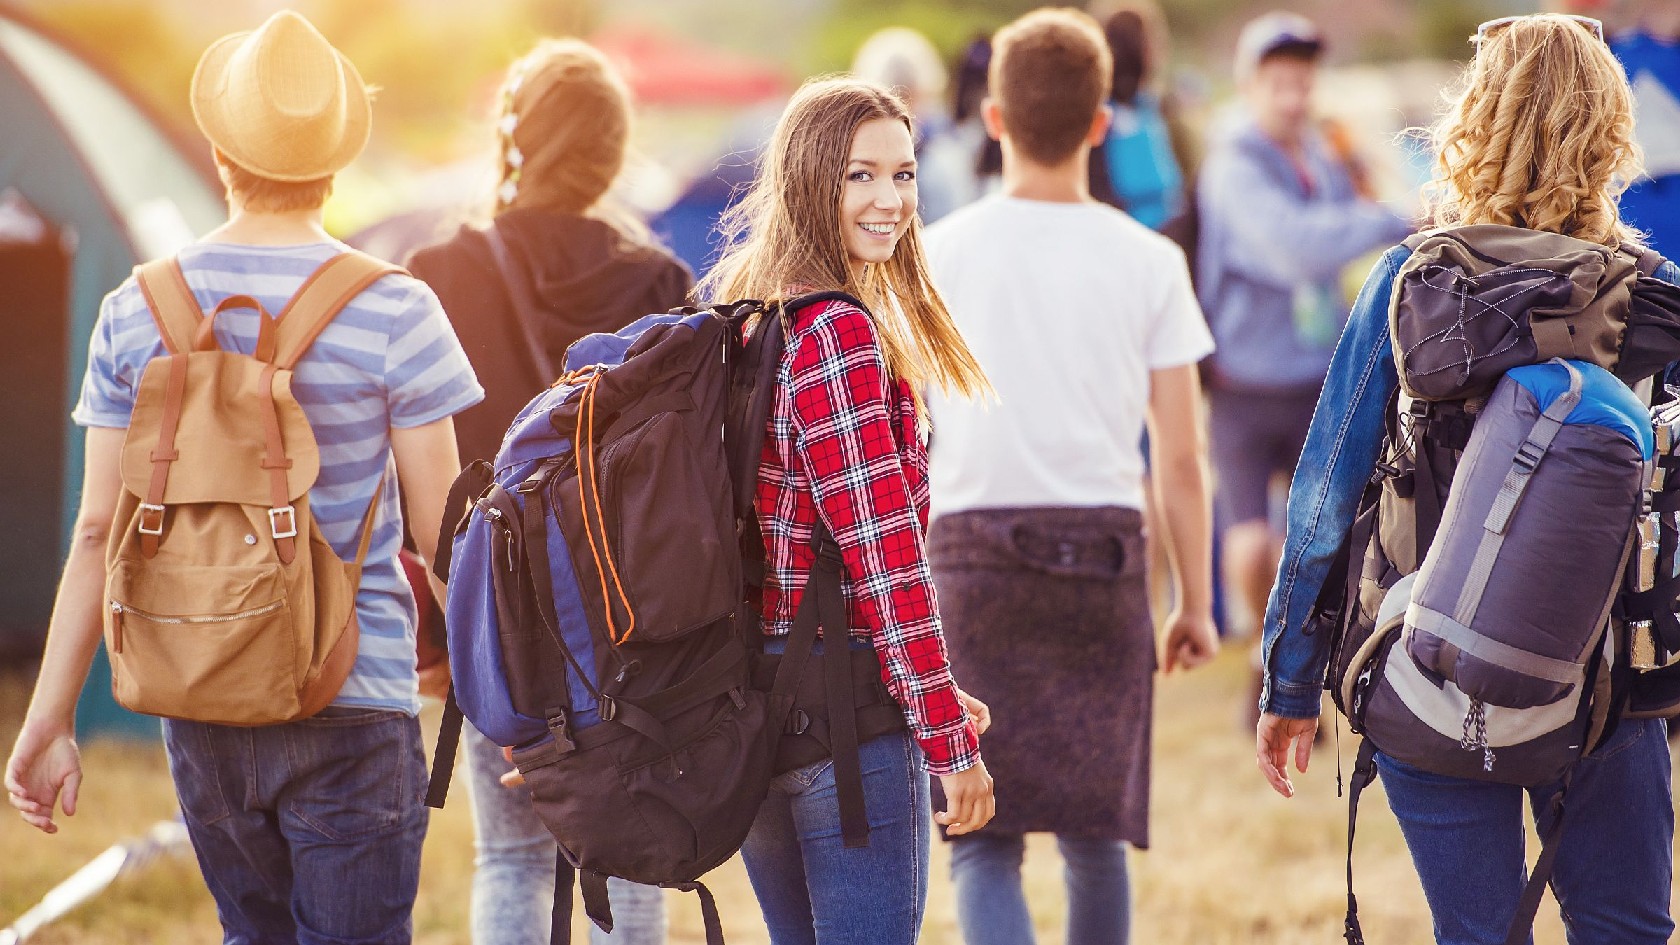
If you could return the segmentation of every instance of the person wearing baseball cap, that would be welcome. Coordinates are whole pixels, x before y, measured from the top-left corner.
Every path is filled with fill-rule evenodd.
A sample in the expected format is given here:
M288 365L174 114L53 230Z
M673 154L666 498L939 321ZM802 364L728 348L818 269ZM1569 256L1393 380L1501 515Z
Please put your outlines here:
M82 772L74 737L74 707L100 640L107 578L104 550L115 529L124 442L148 362L169 352L157 324L215 311L214 340L224 352L257 352L262 310L281 314L319 271L344 304L334 314L319 292L291 318L330 318L294 366L288 388L311 426L321 462L309 500L317 533L343 562L365 549L352 623L359 628L354 663L332 703L312 717L249 728L171 718L163 722L166 751L186 826L228 942L387 945L409 942L426 823L412 592L397 563L405 517L424 557L432 557L447 488L459 470L451 417L484 395L434 293L407 273L353 251L324 231L321 215L335 175L362 153L371 125L370 93L354 66L303 17L283 10L256 29L222 38L205 51L191 82L191 106L226 184L229 220L147 276L171 270L160 309L133 276L103 299L73 420L87 429L85 489L35 692L7 766L5 782L12 806L34 827L56 833L56 808L75 814Z
M1211 149L1199 176L1198 293L1217 346L1207 370L1210 407L1210 449L1218 483L1216 520L1222 529L1223 576L1230 594L1254 621L1264 612L1281 549L1281 510L1271 509L1272 481L1293 473L1338 333L1349 315L1339 290L1340 271L1349 263L1408 234L1409 223L1360 195L1347 167L1316 129L1310 104L1326 42L1316 24L1301 15L1280 11L1263 14L1244 25L1236 45L1232 66L1246 106L1241 117Z

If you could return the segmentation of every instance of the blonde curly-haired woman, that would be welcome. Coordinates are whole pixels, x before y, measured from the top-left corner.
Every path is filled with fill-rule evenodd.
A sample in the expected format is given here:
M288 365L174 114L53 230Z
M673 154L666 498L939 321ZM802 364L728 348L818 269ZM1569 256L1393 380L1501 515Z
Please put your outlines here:
M1639 173L1630 88L1596 21L1563 15L1533 15L1490 21L1479 30L1463 89L1434 132L1439 156L1431 223L1437 228L1491 223L1561 235L1612 248L1640 237L1618 218L1617 195ZM1376 469L1385 415L1398 382L1390 338L1389 301L1397 272L1411 253L1402 245L1383 256L1363 289L1332 361L1291 490L1285 551L1265 622L1265 685L1257 734L1257 762L1275 790L1287 797L1295 791L1285 770L1291 754L1304 772L1312 749L1332 634L1304 629L1365 485ZM1624 718L1611 737L1573 767L1551 881L1572 945L1655 945L1669 941L1673 824L1668 751L1662 722ZM1510 932L1525 887L1523 787L1431 774L1377 751L1376 767L1419 874L1440 944L1465 945L1527 940L1525 927ZM1556 822L1561 781L1525 789L1541 835ZM1665 261L1655 276L1669 284L1680 282L1680 269Z

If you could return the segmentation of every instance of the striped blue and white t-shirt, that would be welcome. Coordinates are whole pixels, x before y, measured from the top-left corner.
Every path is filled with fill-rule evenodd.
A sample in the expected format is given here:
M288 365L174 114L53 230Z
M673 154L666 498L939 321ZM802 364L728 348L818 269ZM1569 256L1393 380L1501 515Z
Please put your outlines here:
M291 387L312 427L321 454L320 474L309 494L312 511L323 534L340 558L352 559L360 539L359 528L382 472L387 474L357 600L360 640L356 664L334 704L419 711L415 650L416 609L412 591L397 561L403 533L389 429L417 427L453 415L483 399L483 392L437 298L422 281L396 273L380 279L351 302L321 334L296 367ZM81 426L127 428L140 379L148 362L166 351L137 284L132 276L104 299L90 344L89 364L73 420ZM184 248L178 259L198 302L206 311L231 294L251 295L276 314L318 265L349 248L337 241L280 247L201 243ZM217 339L225 350L253 353L257 334L257 314L244 309L225 312L215 323Z

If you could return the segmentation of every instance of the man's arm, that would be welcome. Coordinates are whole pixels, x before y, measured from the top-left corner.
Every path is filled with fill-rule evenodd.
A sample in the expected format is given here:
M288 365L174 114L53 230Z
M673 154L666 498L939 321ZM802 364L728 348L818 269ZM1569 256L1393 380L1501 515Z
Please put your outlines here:
M1161 515L1165 545L1174 576L1174 608L1163 629L1162 662L1166 673L1179 666L1190 669L1209 661L1219 648L1212 612L1211 508L1199 381L1194 364L1151 370L1148 416L1151 456L1151 478Z
M65 815L75 814L81 775L78 750L74 739L75 707L101 636L106 573L104 556L121 488L120 457L126 429L96 428L87 429L82 494L72 540L51 617L42 663L31 702L6 769L5 782L10 802L30 824L50 834L58 830L52 814L61 800Z
M438 538L449 488L461 469L452 418L447 417L415 427L391 429L392 445L408 518L407 526L420 555L429 565L436 557ZM430 576L433 590L441 607L445 597L445 586L434 576Z
M1287 194L1254 157L1241 150L1212 165L1210 187L1228 205L1220 215L1233 234L1226 247L1228 265L1248 277L1284 289L1336 277L1347 264L1404 238L1411 231L1408 223L1380 205L1360 198L1341 202L1306 201Z

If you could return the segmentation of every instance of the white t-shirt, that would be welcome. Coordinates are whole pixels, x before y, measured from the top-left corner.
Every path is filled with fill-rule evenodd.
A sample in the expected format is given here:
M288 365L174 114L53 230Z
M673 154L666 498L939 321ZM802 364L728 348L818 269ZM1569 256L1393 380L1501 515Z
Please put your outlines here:
M965 207L929 228L925 236L933 277L966 340L998 392L1001 403L946 398L930 391L932 516L976 508L1143 506L1141 443L1150 390L1149 371L1197 362L1213 350L1213 341L1193 293L1184 256L1176 245L1114 208L1096 203L1059 203L993 196Z

